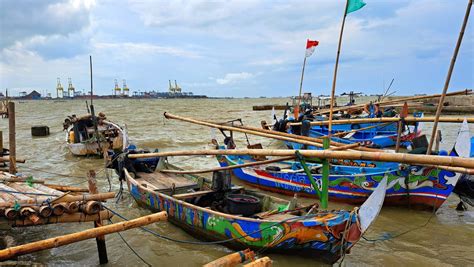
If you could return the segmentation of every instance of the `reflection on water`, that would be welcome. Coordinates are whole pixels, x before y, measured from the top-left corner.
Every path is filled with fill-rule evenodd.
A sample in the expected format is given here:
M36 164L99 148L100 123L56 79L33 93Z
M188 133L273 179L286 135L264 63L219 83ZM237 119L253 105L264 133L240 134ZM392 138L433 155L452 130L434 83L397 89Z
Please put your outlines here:
M459 198L452 195L436 214L390 207L384 208L376 222L365 235L368 240L379 239L385 240L374 242L361 240L345 258L345 265L391 265L395 266L406 265L418 266L451 265L468 266L474 262L474 211L461 213L453 210ZM252 112L252 106L262 104L283 104L287 99L165 99L159 100L94 100L96 112L103 111L111 121L127 125L130 138L140 147L164 150L205 149L211 137L210 129L177 121L163 119L164 111L181 115L217 121L224 121L240 118L247 124L258 127L261 120L271 121L271 111ZM20 171L56 183L86 186L86 174L89 169L102 170L105 163L100 159L71 157L65 146L65 134L62 130L62 122L67 115L86 113L85 102L75 100L62 102L46 101L28 101L16 104L17 116L17 155L27 159L27 164L20 165ZM198 266L231 252L226 247L216 245L206 246L183 245L159 239L139 230L129 230L122 235L147 262L167 266ZM94 239L20 257L21 259L57 265L69 264L98 265L98 258ZM6 233L15 237L20 244L91 228L93 223L54 225L42 227L18 228ZM110 266L133 266L144 264L125 245L117 234L106 236ZM139 208L128 194L124 194L124 199L116 204L109 201L108 206L129 218L150 214L146 209ZM199 169L217 166L217 161L212 157L178 157L169 160L185 168ZM177 239L190 240L195 239L170 223L157 223L149 228ZM270 255L276 266L288 266L319 265L312 260L298 257ZM449 149L454 141L459 126L440 123L443 134L442 148ZM50 127L51 136L33 139L30 128L34 125L46 125ZM250 136L251 143L262 143L264 147L281 147L281 142ZM98 175L100 191L107 191L109 186L103 170ZM236 133L237 145L241 147L246 145L244 135ZM7 137L8 120L2 119L0 125L4 133L4 141ZM117 192L119 185L116 176L110 172L112 179L112 189ZM331 208L352 208L346 205L331 204ZM427 135L431 132L430 124L424 124ZM301 199L308 203L315 201L310 199ZM113 221L120 221L115 217Z

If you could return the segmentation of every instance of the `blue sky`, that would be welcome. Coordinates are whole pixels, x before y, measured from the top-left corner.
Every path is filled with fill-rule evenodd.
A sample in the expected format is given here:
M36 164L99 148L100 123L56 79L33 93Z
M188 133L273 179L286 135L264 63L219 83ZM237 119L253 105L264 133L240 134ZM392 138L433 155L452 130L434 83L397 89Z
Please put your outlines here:
M89 90L89 55L93 55L94 71L94 88L98 94L111 94L115 80L126 79L131 91L167 90L169 79L176 79L185 91L212 96L286 96L297 95L306 39L320 40L320 44L307 63L303 89L317 95L330 93L340 25L345 2L341 0L299 1L176 1L74 0L54 1L0 0L0 89L8 88L16 94L20 91L36 89L43 93L47 91L54 95L57 77L61 78L64 86L70 76L77 90ZM354 90L372 94L381 93L394 77L393 89L400 95L441 92L467 4L468 0L366 0L367 6L347 16L336 93ZM450 85L450 91L474 87L474 30L470 19Z

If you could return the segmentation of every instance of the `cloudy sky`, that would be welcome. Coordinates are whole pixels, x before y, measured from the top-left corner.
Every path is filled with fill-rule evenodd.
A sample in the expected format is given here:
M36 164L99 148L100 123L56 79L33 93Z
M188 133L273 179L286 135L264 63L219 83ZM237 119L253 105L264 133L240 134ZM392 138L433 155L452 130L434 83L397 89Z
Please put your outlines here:
M125 79L132 91L167 90L168 79L176 79L185 91L212 96L284 96L297 95L306 39L320 40L320 44L307 62L304 89L316 95L329 94L336 55L338 35L345 1L341 0L287 1L234 0L223 1L67 0L59 1L13 0L0 0L0 88L16 92L34 89L55 94L56 78L60 77L64 86L69 76L78 90L89 90L89 55L93 56L94 86L99 94L111 94L115 79ZM381 93L394 77L393 88L398 94L435 93L441 92L468 0L366 0L367 6L347 17L337 85L337 93L351 90L362 91L370 94ZM474 30L470 19L451 82L450 90L474 88Z

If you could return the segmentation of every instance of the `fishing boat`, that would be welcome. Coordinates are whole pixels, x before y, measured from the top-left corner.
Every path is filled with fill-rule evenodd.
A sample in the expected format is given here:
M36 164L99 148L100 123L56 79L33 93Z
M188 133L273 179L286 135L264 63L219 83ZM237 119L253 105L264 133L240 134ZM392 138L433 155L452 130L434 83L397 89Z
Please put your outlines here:
M66 118L63 124L64 129L66 132L66 140L67 146L73 155L80 156L86 156L95 155L102 156L108 150L112 150L116 152L122 152L129 146L129 142L127 132L125 128L107 120L103 113L100 113L96 118L97 124L95 124L92 115L88 114L88 115L77 117L73 115Z
M328 200L353 204L363 203L379 185L383 178L387 178L388 184L384 203L388 205L409 206L414 208L436 210L442 205L454 189L458 180L467 175L431 166L425 166L407 165L395 163L384 163L378 166L374 163L367 163L363 166L355 164L339 164L336 159L330 166ZM301 162L295 161L283 161L269 165L238 168L232 170L233 176L253 186L266 190L291 195L295 193L308 197L317 197L317 193ZM470 157L470 137L469 128L466 121L462 125L450 156ZM217 157L219 164L223 167L244 164L257 160L250 156L221 155ZM314 163L305 163L320 190L322 182L322 164ZM218 149L229 149L229 146L218 146Z
M386 180L381 181L379 187L359 209L355 208L351 211L339 210L318 210L316 203L308 206L303 206L294 198L288 201L230 184L230 173L221 171L213 173L212 182L198 176L172 173L179 168L166 162L165 158L160 158L157 170L151 173L123 169L123 176L127 183L130 193L137 203L153 211L168 211L168 220L194 236L206 240L219 241L224 245L239 250L248 248L258 251L308 255L330 263L335 262L356 243L378 215L384 200ZM120 166L129 166L134 164L121 162Z
M358 123L336 124L332 125L331 133L332 135L331 139L336 142L348 144L356 143L360 143L367 147L382 148L392 147L396 145L397 137L398 135L396 122L388 123L383 123L378 122L374 123ZM292 125L291 123L296 121L294 119L290 118L287 123L280 121L279 124L285 124L289 123L290 127L287 129L278 125L275 127L281 131L286 131L293 134L302 135L318 138L328 135L329 130L327 125L317 125L309 126L310 120L307 121L301 125ZM405 125L404 129L401 133L400 147L412 147L414 139L421 136L422 132L422 123L416 122L411 125ZM415 113L414 116L418 118L423 117L423 113ZM317 117L316 120L325 120L325 118ZM298 147L293 148L298 149Z

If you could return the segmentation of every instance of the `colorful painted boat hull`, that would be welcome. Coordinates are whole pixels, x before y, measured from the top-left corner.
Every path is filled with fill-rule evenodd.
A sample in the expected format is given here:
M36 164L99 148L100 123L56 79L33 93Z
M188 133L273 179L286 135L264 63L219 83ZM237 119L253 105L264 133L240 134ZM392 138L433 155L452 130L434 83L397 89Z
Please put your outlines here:
M142 186L130 176L127 171L126 177L129 190L133 198L141 205L153 211L168 211L168 220L179 226L194 236L208 240L225 240L238 237L245 237L222 244L235 249L249 248L258 251L262 249L269 253L300 254L318 258L331 264L340 258L341 246L347 251L360 239L362 232L367 230L358 224L357 220L364 221L357 213L345 211L331 211L313 214L306 218L295 221L289 220L281 222L276 221L243 217L227 214L204 208L179 200L165 194L157 192ZM347 225L348 229L344 241L341 237ZM379 203L380 207L373 208L378 213L383 201Z
M363 203L370 195L384 177L388 177L388 184L384 204L400 206L405 206L422 209L438 209L445 201L451 193L457 181L462 175L457 173L430 167L411 166L409 170L403 170L393 169L381 172L369 173L360 172L356 174L329 175L329 200L334 201L353 204ZM232 169L232 173L235 177L251 185L266 190L291 195L295 193L308 197L316 198L316 193L312 186L308 177L304 172L296 173L290 173L278 171L268 171L262 168L249 167ZM239 156L218 156L218 161L221 166L237 165ZM322 175L314 173L313 177L319 186L322 182Z

